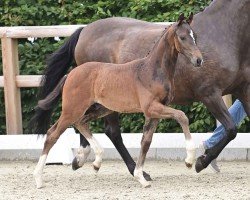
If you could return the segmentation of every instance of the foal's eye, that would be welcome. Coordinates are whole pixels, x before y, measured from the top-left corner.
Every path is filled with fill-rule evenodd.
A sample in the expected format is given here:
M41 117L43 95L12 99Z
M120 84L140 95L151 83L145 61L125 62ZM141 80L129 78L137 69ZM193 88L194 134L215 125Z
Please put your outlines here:
M185 40L185 37L180 37L181 40Z

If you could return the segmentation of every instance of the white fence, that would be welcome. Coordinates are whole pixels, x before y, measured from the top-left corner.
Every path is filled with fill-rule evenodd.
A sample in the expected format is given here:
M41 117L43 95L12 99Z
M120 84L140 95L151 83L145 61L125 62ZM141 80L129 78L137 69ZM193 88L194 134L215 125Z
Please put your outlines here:
M0 160L33 159L37 159L41 152L45 138L40 138L36 135L0 135ZM182 160L186 157L184 135L181 133L155 133L153 139L147 158L158 159L165 159ZM80 143L79 135L75 133L73 129L69 127L49 153L47 163L71 163L75 149L79 147ZM225 148L219 158L223 160L250 160L250 133L239 133L236 138ZM104 155L104 159L121 159L120 155L119 155L111 142L105 134L93 134L97 139L105 151ZM129 150L133 157L137 157L139 154L140 142L143 134L136 134L126 133L128 134L121 134L125 145ZM211 133L192 133L197 149L201 142L211 136ZM94 159L93 152L89 159Z

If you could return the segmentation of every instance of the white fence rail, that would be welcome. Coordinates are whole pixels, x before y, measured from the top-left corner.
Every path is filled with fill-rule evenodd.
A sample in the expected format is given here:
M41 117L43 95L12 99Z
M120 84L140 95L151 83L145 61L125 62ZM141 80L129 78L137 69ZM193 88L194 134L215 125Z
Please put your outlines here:
M39 156L43 147L44 141L45 138L38 138L37 135L0 135L0 160L5 159L5 160L28 159L37 159ZM158 159L165 159L182 160L186 157L184 135L181 133L155 133L153 139L147 158ZM69 127L49 153L48 163L71 163L74 156L74 149L79 147L80 143L79 135L75 133L73 129ZM219 158L225 160L250 160L250 133L239 133L236 138L225 148ZM93 134L105 151L104 156L105 159L121 159L114 146L105 134ZM139 155L140 142L143 134L134 134L128 133L122 135L124 143L134 158ZM197 148L200 143L212 135L210 133L192 133ZM93 153L90 158L91 159L95 158L94 157Z

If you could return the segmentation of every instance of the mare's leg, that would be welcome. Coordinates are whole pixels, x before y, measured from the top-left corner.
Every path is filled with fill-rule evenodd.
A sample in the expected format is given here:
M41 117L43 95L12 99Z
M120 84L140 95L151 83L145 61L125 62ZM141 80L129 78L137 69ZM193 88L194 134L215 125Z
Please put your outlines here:
M237 99L233 104L228 110L233 120L236 125L239 125L242 120L246 117L246 114L243 107L242 103ZM213 134L210 138L205 141L204 142L205 149L207 149L211 148L215 145L222 139L224 134L226 134L223 125L220 125L215 129Z
M91 147L92 148L93 148L95 155L95 161L93 163L93 168L97 173L101 165L103 153L104 151L103 149L98 142L93 136L90 130L89 129L88 124L84 124L80 122L80 123L75 124L76 127L80 132L86 139L89 143Z
M197 173L204 169L210 164L212 160L216 159L220 153L228 143L236 137L237 133L237 129L235 124L221 96L217 95L213 95L202 99L202 101L217 120L219 120L221 123L225 128L226 134L224 134L222 138L217 144L210 148L206 149L204 154L202 156L198 157L196 163L195 168Z
M153 134L157 125L159 120L157 119L151 119L147 118L146 117L145 122L143 129L143 136L141 142L141 147L139 157L136 166L134 170L134 176L143 186L144 187L149 187L150 185L150 183L144 178L143 171L144 164L147 152L148 152L150 145L152 141Z
M91 150L90 145L88 141L83 135L84 134L80 134L80 147L77 151L76 155L72 162L72 169L75 170L76 170L83 166ZM81 122L83 125L83 123L87 123L98 118L100 118L109 114L113 112L104 107L99 104L94 104L87 110Z
M237 93L236 95L242 103L244 108L244 110L247 116L250 117L250 83L245 83L244 85L240 85L240 88L237 88Z

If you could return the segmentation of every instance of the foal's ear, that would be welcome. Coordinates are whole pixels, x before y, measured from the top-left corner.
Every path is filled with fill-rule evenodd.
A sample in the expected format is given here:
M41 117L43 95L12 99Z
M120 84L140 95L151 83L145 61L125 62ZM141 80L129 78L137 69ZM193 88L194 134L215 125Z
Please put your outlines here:
M185 19L184 14L183 12L179 17L178 20L178 26L180 26L184 20Z
M193 12L191 12L191 13L188 19L187 18L187 23L190 24L191 24L191 23L193 19Z

